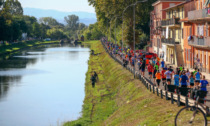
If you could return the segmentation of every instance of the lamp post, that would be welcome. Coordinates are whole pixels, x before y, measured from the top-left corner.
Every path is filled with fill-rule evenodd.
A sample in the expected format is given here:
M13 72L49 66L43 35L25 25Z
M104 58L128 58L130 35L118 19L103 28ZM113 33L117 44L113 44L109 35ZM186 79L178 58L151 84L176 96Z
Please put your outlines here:
M134 79L135 77L135 8L138 3L146 2L148 0L144 0L142 1L138 1L134 4L133 5L133 12L134 24L133 28L134 32L133 31L134 36L133 34L134 46Z

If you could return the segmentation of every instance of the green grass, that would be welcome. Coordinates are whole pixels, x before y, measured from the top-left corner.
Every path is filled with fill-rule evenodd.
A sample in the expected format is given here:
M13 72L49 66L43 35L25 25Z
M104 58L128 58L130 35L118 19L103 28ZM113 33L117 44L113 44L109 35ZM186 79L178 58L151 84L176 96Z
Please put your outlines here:
M55 43L59 43L59 41L23 41L25 42L21 42L12 44L8 44L8 43L4 45L1 45L0 48L0 55L3 54L12 53L17 51L21 49L35 46L44 44Z
M67 126L136 126L140 125L155 126L161 125L162 126L167 126L174 125L175 116L178 111L182 107L177 107L177 105L172 105L170 102L160 98L155 95L147 90L139 80L133 79L133 75L128 71L122 68L122 66L117 63L112 59L109 56L105 51L99 41L89 41L83 43L87 43L91 45L91 50L95 50L95 54L101 53L98 55L91 55L88 63L89 65L88 71L86 74L85 93L85 97L82 112L82 116L78 120L67 122L62 125ZM99 82L96 83L96 87L94 88L91 87L90 76L93 71L97 72L99 76Z

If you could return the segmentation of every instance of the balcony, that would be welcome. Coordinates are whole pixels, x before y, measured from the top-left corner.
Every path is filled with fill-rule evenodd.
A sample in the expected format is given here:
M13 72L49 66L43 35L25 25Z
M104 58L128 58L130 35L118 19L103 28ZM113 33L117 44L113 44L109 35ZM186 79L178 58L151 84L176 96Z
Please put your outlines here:
M179 42L177 41L174 40L176 39L169 39L163 38L162 37L161 42L165 44L169 44L174 45L175 44L179 44Z
M208 17L209 17L209 13L210 11L208 11L210 8L205 8L205 9L190 11L188 13L188 19L191 20L202 20Z
M171 18L173 19L162 20L161 23L162 27L166 27L167 26L171 27L176 26L180 27L181 26L179 20L181 19L179 18Z
M206 48L210 48L210 37L198 38L200 37L192 36L192 39L188 41L188 43L190 46L201 47Z

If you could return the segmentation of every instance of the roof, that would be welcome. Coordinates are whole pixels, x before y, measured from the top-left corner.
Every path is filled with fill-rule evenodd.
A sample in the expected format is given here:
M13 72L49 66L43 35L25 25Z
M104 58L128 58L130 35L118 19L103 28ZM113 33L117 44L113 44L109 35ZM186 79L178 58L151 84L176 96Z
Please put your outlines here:
M162 2L183 2L187 0L158 0L151 5L154 6L159 3Z
M177 4L173 6L163 9L161 10L164 11L177 7L185 4L186 3L191 2L191 0L187 1L186 1L179 4Z

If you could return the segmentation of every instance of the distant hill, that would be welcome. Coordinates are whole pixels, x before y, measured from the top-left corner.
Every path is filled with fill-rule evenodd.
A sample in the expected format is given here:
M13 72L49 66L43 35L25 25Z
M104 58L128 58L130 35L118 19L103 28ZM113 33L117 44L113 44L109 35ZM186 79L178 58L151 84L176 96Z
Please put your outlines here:
M48 10L33 8L24 8L24 15L34 16L35 17L39 19L41 17L51 17L55 18L58 22L62 23L66 23L64 21L64 17L70 15L74 14L78 16L79 16L80 22L86 24L86 25L93 24L96 22L97 22L96 15L95 13L83 12L65 12L54 10Z

